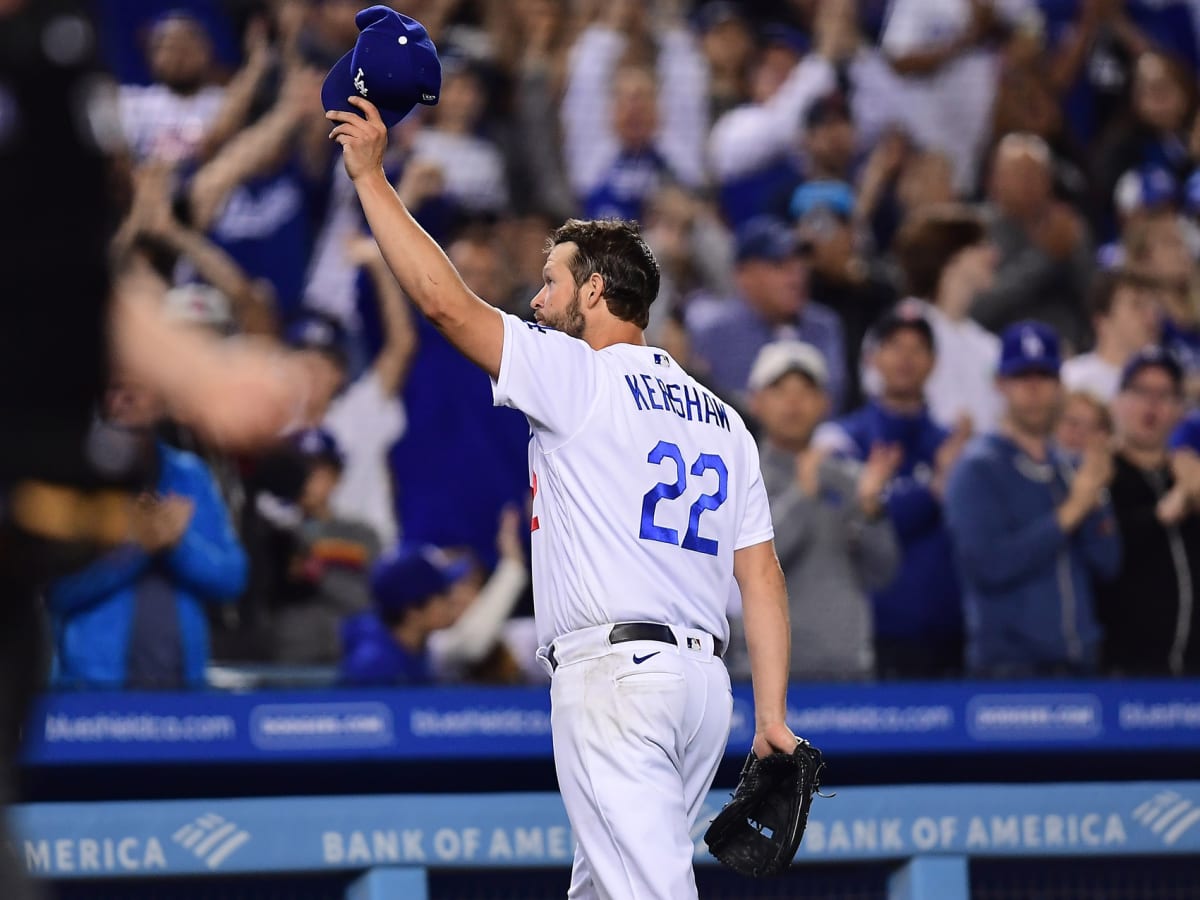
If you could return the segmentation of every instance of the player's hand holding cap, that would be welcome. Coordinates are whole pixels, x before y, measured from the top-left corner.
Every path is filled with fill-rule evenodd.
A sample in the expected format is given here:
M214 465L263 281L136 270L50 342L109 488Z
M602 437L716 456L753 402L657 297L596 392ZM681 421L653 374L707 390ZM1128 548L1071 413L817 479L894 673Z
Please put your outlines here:
M322 86L322 100L325 110L355 111L347 98L355 94L368 100L376 106L385 125L390 128L405 117L416 104L435 105L439 99L442 74L437 51L424 26L415 20L380 4L360 11L355 20L360 32L354 48L343 56L331 69Z

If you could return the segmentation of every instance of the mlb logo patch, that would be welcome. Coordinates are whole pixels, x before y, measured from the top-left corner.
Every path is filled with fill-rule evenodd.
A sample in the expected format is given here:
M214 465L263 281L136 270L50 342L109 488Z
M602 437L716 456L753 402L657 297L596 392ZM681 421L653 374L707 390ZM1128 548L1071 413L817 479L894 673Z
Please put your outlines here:
M698 651L702 649L700 638L688 636L686 640L688 650L694 650Z
M670 358L664 353L655 353L653 357L655 364L666 367L670 367Z

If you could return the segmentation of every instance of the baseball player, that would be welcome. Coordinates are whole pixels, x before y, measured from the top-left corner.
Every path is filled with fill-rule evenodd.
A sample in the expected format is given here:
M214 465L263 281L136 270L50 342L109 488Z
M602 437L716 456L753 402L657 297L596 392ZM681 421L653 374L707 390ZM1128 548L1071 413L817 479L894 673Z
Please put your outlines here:
M659 267L634 225L618 221L568 222L555 232L543 274L545 284L532 301L536 324L502 313L468 290L445 255L410 216L381 170L388 130L374 104L356 95L348 102L361 113L333 110L327 113L369 223L397 280L420 311L493 380L495 402L522 410L531 422L532 554L539 655L552 672L552 731L559 784L577 843L569 898L696 898L691 831L727 744L732 704L728 676L721 659L729 633L725 610L733 577L741 588L754 683L757 755L792 751L798 742L785 723L789 638L786 596L754 442L736 413L693 380L666 352L647 346L642 332L659 286Z

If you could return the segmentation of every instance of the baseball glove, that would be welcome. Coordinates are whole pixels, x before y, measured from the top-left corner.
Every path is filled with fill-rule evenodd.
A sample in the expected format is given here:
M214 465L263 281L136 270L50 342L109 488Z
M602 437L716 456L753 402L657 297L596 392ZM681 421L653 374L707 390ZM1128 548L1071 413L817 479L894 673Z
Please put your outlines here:
M818 793L820 774L824 766L821 752L802 738L792 754L777 752L760 759L751 752L743 768L738 785L731 799L714 819L705 833L705 840L711 853L723 864L744 876L759 877L779 874L786 870L794 858L804 833L813 796Z

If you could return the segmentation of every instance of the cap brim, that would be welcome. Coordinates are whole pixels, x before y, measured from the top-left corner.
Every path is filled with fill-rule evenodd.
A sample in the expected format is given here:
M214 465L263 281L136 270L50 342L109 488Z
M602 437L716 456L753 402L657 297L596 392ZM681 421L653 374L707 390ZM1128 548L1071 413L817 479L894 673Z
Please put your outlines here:
M350 50L330 68L322 86L322 103L325 110L336 110L354 112L360 115L362 113L347 101L350 96L359 95L354 85L353 62L354 50ZM416 103L400 111L379 108L379 114L386 127L391 128L405 117Z
M922 320L897 319L878 326L872 333L874 340L877 344L883 343L901 331L908 330L918 334L925 342L932 352L936 353L937 349L935 336L930 325Z
M785 376L793 373L803 376L815 387L821 390L826 389L826 379L820 374L804 363L793 361L788 364L764 386L769 386L777 383Z
M1156 368L1167 374L1177 389L1182 388L1184 381L1184 375L1182 370L1179 366L1161 358L1159 359L1143 359L1128 367L1123 371L1119 384L1119 391L1126 391L1137 376L1147 369Z
M999 368L999 374L1003 377L1013 377L1034 374L1040 374L1056 378L1060 375L1060 364L1033 360L1029 361L1019 360Z

